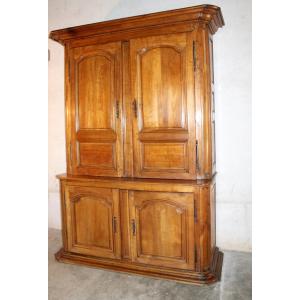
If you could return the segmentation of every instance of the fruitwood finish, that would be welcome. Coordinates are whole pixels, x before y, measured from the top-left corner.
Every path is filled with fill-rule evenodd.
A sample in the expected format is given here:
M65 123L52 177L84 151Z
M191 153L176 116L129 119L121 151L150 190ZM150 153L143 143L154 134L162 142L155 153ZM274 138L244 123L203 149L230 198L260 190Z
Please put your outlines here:
M196 284L213 282L220 279L223 255L216 246L215 223L215 142L213 52L212 36L224 23L220 9L209 4L193 7L52 31L49 37L65 46L65 85L67 174L58 176L60 180L63 233L63 247L55 256L60 261L166 278Z

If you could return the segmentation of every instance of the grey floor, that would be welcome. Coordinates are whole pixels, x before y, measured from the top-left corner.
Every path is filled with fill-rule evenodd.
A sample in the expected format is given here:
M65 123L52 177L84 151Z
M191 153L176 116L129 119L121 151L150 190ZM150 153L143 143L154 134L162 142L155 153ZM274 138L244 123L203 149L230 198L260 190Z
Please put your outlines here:
M141 276L123 274L109 271L59 263L54 258L54 254L61 246L61 240L60 231L51 229L49 231L49 300L112 300L116 299L121 300L136 300L157 299L169 300L182 299L191 300L195 299L200 300L242 300L251 299L251 253L224 251L224 260L222 276L222 281L213 285L195 286L182 284L167 280L153 279Z

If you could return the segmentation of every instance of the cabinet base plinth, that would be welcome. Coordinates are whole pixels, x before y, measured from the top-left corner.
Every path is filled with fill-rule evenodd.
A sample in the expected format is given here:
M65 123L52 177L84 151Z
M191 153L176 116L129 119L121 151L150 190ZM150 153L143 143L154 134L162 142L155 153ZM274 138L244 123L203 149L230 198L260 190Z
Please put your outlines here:
M90 267L106 269L120 272L137 274L157 278L161 278L178 281L184 283L197 285L214 283L221 279L221 275L223 259L223 254L216 246L214 253L210 269L208 272L199 272L167 268L159 268L147 265L137 264L128 261L114 260L101 258L74 253L64 251L62 247L55 255L56 260L60 262L88 266Z

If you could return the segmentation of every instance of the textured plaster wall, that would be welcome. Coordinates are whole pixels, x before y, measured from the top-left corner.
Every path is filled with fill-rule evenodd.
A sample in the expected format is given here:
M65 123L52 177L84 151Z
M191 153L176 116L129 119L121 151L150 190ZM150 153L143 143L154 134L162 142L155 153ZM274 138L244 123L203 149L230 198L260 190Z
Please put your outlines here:
M219 247L227 249L251 251L251 245L251 0L217 0L211 1L163 0L123 0L49 0L49 31L55 29L147 13L202 4L213 4L221 6L226 25L218 31L214 38L214 52L216 91L216 123L217 165L218 174L217 181L217 243ZM61 228L58 183L55 175L66 171L65 156L64 109L63 46L49 40L50 59L49 64L49 227L56 228Z

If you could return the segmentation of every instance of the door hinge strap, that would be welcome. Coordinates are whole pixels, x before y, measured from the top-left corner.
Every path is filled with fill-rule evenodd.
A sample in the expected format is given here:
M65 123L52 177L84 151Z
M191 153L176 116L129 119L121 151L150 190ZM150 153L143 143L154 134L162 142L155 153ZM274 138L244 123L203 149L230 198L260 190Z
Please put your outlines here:
M113 217L112 221L113 233L116 233L117 231L117 226L116 221L117 223L116 218L117 217Z
M133 108L134 112L135 119L136 117L137 119L137 102L135 98L132 103Z
M136 233L136 224L134 219L131 220L132 229L132 233L135 237Z
M196 140L196 169L199 170L200 170L199 160L198 147L198 140Z
M119 118L119 101L116 101L116 118Z

